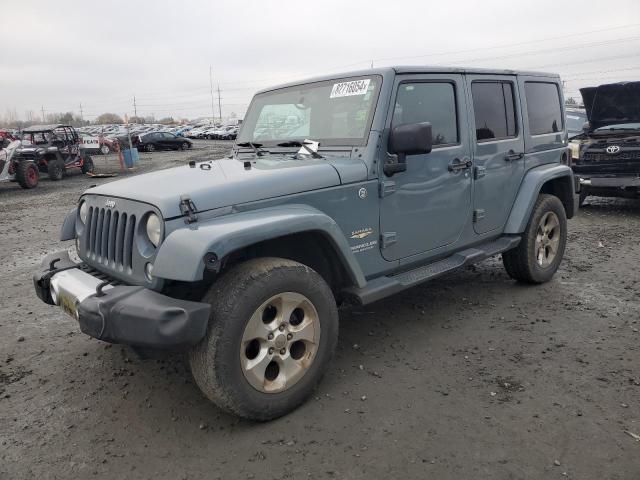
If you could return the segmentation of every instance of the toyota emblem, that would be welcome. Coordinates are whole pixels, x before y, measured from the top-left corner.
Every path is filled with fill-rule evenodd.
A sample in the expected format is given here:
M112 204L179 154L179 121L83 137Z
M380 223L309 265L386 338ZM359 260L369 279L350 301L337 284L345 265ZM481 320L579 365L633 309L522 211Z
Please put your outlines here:
M615 154L619 152L620 151L620 147L616 145L612 145L614 146L610 146L606 147L606 152L609 154Z

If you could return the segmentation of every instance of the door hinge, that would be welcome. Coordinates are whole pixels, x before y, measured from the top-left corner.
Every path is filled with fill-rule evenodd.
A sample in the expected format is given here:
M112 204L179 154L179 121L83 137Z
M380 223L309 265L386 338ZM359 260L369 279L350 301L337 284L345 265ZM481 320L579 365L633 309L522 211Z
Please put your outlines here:
M395 192L395 187L396 183L395 182L390 180L386 180L386 181L381 182L379 188L379 194L380 198L383 198Z
M396 236L396 232L383 232L381 235L381 247L384 249L396 243L397 238Z
M476 222L480 221L481 220L485 217L485 210L483 209L475 209L473 213L473 221Z
M477 179L484 177L486 174L486 167L482 166L476 166L474 170L474 178Z

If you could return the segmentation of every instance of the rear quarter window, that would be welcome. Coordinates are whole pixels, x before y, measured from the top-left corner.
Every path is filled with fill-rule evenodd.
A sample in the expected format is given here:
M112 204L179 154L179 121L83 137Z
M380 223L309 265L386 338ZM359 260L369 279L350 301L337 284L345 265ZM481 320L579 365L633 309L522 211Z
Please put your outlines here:
M559 90L557 83L543 82L525 82L525 94L527 106L530 135L537 135L561 132L563 128L563 121Z

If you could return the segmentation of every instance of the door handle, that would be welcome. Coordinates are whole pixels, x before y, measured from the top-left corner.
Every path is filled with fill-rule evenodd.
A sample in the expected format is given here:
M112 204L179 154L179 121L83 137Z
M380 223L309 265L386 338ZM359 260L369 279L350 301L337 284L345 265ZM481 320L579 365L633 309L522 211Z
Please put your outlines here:
M448 166L448 170L451 172L456 172L467 169L471 168L472 164L471 160L467 158L462 158L464 159L455 158Z
M517 153L513 151L515 150L509 150L506 155L505 157L505 161L513 161L518 160L524 157L524 153L523 152Z

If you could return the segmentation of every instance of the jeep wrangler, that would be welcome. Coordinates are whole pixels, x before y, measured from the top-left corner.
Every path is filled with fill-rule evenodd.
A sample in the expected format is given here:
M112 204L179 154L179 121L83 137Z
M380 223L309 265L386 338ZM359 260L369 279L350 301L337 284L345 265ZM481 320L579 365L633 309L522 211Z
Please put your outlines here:
M640 82L623 82L581 89L588 121L585 125L582 133L573 138L573 169L581 184L580 191L580 205L590 195L613 197L640 198L640 112L638 107L640 103Z
M534 284L550 281L561 262L567 239L567 221L577 210L576 188L568 156L561 83L557 74L449 68L397 67L320 78L261 91L253 98L230 156L141 175L88 189L63 222L61 240L74 240L80 263L71 260L66 250L46 256L34 278L35 290L42 301L59 306L78 321L81 331L103 341L140 347L187 350L193 376L204 394L219 406L242 417L265 421L286 414L305 400L330 364L338 336L338 303L347 298L364 305L500 253L508 274L518 281Z
M71 169L79 169L84 173L92 172L94 168L93 162L90 156L79 149L79 138L74 128L67 125L37 125L26 128L22 131L22 144L16 151L13 156L14 167L11 172L23 188L33 188L37 185L40 172L47 173L52 180L61 180L66 172Z

